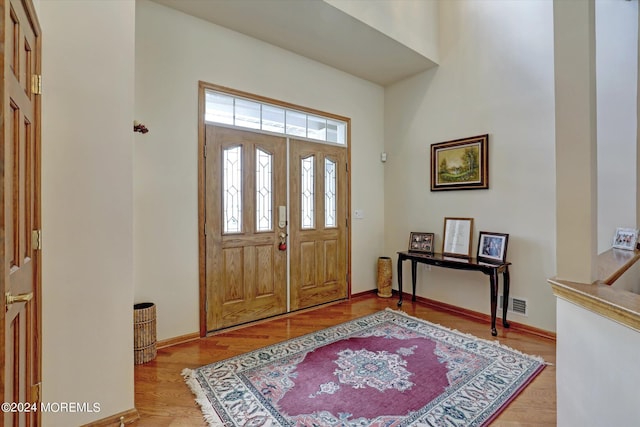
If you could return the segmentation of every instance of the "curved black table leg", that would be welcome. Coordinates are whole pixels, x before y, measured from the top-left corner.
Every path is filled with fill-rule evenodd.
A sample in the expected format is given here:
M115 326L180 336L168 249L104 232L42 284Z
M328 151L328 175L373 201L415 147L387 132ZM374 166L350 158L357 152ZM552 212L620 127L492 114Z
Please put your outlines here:
M491 302L491 332L492 336L497 336L496 321L497 300L498 284L498 272L494 269L490 275L490 294Z
M402 266L403 258L400 256L398 256L397 267L397 276L398 284L399 296L399 300L397 304L398 307L402 306L403 298L402 281Z
M507 311L509 298L510 286L510 278L509 271L507 265L503 273L503 289L504 297L502 322L503 320L503 327L507 328L511 327L508 321L507 320Z
M413 260L411 260L412 281L412 301L416 301L416 284L417 266L417 262Z

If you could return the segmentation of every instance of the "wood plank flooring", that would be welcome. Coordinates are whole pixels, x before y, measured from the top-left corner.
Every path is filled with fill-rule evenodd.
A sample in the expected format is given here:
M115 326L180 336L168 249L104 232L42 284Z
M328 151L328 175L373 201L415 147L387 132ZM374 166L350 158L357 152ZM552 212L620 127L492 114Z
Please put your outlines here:
M303 335L387 308L397 309L395 297L386 299L380 298L373 293L357 297L351 300L266 321L219 334L203 339L158 350L157 358L150 362L135 367L135 402L141 418L132 425L150 427L206 426L198 406L180 374L183 368L194 368L288 339ZM498 338L491 337L489 324L463 316L425 306L405 299L401 310L414 316L488 340L497 339L502 344L529 354L542 356L550 365L510 404L494 422L491 426L556 426L555 341L498 326Z

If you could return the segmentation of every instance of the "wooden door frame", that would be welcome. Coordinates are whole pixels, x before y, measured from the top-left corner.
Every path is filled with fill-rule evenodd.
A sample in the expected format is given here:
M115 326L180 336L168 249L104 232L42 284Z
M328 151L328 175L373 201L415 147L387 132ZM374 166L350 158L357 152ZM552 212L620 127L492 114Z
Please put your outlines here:
M42 250L33 248L32 259L34 271L34 297L32 301L35 313L33 352L35 358L32 362L34 384L40 384L42 380ZM34 198L33 225L36 230L41 230L42 226L41 217L41 109L42 102L40 93L33 93L34 148L35 152L34 160ZM2 155L0 159L0 199L2 203L2 211L0 215L0 276L4 283L8 283L10 273L7 268L7 255L5 249L5 222L4 203L5 197L10 197L5 192L5 171L4 162L11 161ZM33 59L34 63L35 75L41 75L42 65L42 30L32 0L21 0L34 32L36 43L32 48L35 52ZM5 384L5 340L4 333L6 325L5 320L5 302L4 287L0 289L2 296L2 316L0 316L0 328L3 332L3 338L0 342L0 384ZM4 117L8 117L6 109L10 105L4 103L4 96L5 90L3 86L3 101L0 107L0 112L3 119L0 123L0 130L3 144L1 150L6 150L6 145L11 142L6 136ZM7 22L9 2L5 0L0 0L0 8L3 14L1 18L6 26ZM3 63L4 67L0 72L2 76L2 81L6 83L5 73L9 70L9 66L5 64L6 56L10 54L10 50L5 42L5 59ZM9 402L13 399L4 396L4 385L0 389L0 399L4 402ZM37 425L41 425L41 416L39 411L34 414ZM37 400L41 401L41 390L39 386ZM4 43L4 34L0 34ZM31 388L31 383L25 385Z
M351 170L351 119L349 118L257 95L205 82L199 80L198 87L198 232L199 272L199 304L200 336L204 338L207 334L207 318L206 314L207 304L206 246L205 225L206 187L205 166L205 138L206 134L205 113L205 93L207 89L225 93L231 95L279 106L284 108L301 111L311 114L332 118L347 123L346 147L347 165L347 188L348 196L346 202L347 234L346 238L347 250L347 299L351 299L351 264L352 260L351 251Z

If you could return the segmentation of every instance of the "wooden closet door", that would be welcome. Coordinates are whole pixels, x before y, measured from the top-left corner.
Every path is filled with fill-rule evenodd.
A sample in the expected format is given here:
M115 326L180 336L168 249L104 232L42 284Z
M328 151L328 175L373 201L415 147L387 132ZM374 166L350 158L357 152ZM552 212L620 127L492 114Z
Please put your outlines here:
M27 402L37 406L26 408L14 407L0 415L5 426L39 426L39 411L41 367L40 315L41 311L39 231L40 223L40 101L39 97L40 31L37 18L31 1L4 1L2 3L4 48L2 123L3 156L0 161L0 174L3 208L0 218L2 225L2 247L0 268L2 272L1 290L4 301L4 316L0 316L4 335L1 346L3 359L0 382L3 402Z

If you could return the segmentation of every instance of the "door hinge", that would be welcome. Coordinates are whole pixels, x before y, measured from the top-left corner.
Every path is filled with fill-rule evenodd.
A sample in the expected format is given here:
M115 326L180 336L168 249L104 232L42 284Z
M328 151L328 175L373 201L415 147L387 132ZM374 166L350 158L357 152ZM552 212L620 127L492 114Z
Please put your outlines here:
M33 74L32 77L32 93L37 95L41 95L42 93L42 76L38 74Z
M40 230L33 230L32 233L32 246L34 250L42 250L42 231Z
M205 221L203 228L203 232L205 237L207 236L207 225Z
M40 382L31 386L31 402L40 402L41 400L41 389L42 383Z
M207 144L205 141L203 148L203 155L205 159L207 156Z

